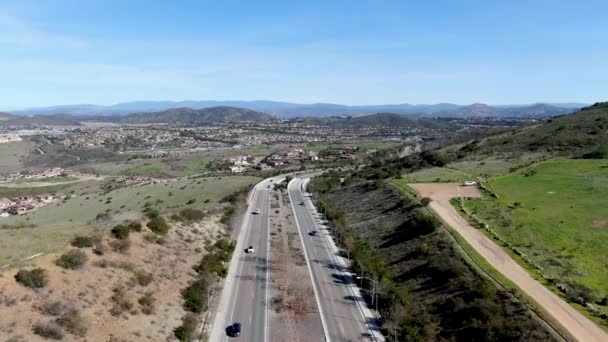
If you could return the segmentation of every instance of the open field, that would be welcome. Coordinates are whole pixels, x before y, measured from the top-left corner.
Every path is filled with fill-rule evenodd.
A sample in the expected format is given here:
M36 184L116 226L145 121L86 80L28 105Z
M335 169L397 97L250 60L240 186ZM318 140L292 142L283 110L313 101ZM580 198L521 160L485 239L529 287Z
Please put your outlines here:
M27 140L23 140L18 142L2 143L0 145L0 173L8 172L17 170L22 167L21 158L29 154L34 145L33 143Z
M99 192L99 184L95 181L87 186L82 182L75 188L72 197L67 200L46 206L24 215L0 219L0 235L0 265L13 262L36 253L55 250L65 245L67 241L75 235L92 230L95 227L103 226L105 222L95 219L100 214L124 218L139 217L146 206L167 213L189 207L196 208L205 208L216 206L221 198L243 187L258 182L258 177L214 177L214 178L180 179L173 182L135 187L120 188L105 194ZM35 188L40 192L46 188Z
M421 182L425 183L432 182L462 182L471 178L468 174L461 171L442 167L432 167L419 170L411 173L407 173L402 175L403 179L406 183L415 182Z
M595 306L607 311L608 279L608 160L577 160L555 159L516 173L494 179L488 184L501 197L497 199L485 199L481 201L465 201L466 208L484 220L505 240L523 253L539 268L539 272L552 283L564 285Z

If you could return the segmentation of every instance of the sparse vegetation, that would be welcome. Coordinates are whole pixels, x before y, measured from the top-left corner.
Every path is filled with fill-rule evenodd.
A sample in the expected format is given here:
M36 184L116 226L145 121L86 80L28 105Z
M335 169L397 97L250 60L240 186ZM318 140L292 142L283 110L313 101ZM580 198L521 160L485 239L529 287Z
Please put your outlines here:
M53 323L36 323L33 327L33 331L35 334L45 338L56 340L61 340L64 338L64 334L60 327Z
M154 296L152 292L147 292L138 299L138 301L140 305L142 313L149 315L153 314L155 310L155 300Z
M77 236L72 240L71 244L73 247L82 248L87 248L92 247L96 244L99 239L95 237L91 236Z
M169 228L169 226L165 219L160 216L158 216L153 218L147 223L147 227L153 232L160 235L164 235L168 232Z
M110 299L113 304L112 308L110 309L110 313L114 316L119 316L126 312L130 312L133 308L133 303L130 301L127 290L124 286L118 285L113 290L113 294Z
M34 289L39 288L45 287L48 283L48 277L47 273L44 269L40 268L36 268L31 270L19 270L15 276L15 280L19 283L27 287L34 288Z
M134 282L141 286L146 286L150 284L153 280L154 279L153 274L140 269L141 270L135 270L134 274L133 275Z
M118 240L113 240L109 242L109 244L113 251L116 252L120 253L124 253L128 252L131 246L131 241L128 239L116 239Z
M75 309L69 309L58 318L57 317L56 323L70 333L77 336L84 337L87 331L87 326L85 321L81 316L79 311Z
M174 330L174 334L176 338L180 341L193 341L195 337L196 331L198 324L198 319L197 315L191 313L187 313L182 319L182 324Z
M67 252L60 256L55 262L55 264L65 269L72 269L72 270L81 268L86 263L87 259L87 255L82 251L75 249Z
M116 226L112 228L111 233L115 238L120 239L128 239L129 235L131 231L130 227L123 225L116 225Z

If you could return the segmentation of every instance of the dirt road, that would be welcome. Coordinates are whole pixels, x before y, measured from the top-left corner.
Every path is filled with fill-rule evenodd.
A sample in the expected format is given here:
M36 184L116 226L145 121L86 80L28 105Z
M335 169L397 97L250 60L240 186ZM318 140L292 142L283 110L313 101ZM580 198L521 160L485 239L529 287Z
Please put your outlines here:
M431 198L430 208L438 214L450 227L456 231L485 259L496 269L516 284L524 292L543 308L574 337L580 342L608 341L608 334L597 325L537 281L523 268L516 262L501 248L479 230L474 228L464 219L458 213L449 202L450 198L454 198L460 195L468 197L476 197L480 195L474 187L462 187L457 184L449 183L440 184L436 183L433 184L410 184L421 196Z

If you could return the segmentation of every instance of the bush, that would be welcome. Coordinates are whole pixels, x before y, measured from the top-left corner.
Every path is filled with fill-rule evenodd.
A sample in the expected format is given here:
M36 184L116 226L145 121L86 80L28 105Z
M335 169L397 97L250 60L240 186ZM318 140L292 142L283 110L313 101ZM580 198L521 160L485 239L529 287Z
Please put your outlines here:
M140 232L141 232L142 228L142 224L141 223L137 221L132 221L134 222L130 222L128 226L131 231Z
M147 227L152 231L157 234L161 235L165 235L168 231L169 230L169 226L168 225L163 217L157 216L157 217L153 218L147 223Z
M58 258L55 262L55 264L65 269L77 269L82 267L86 263L87 259L87 255L83 252L79 250L72 250L66 253L65 253Z
M124 240L128 238L131 230L128 226L120 225L116 225L111 231L111 233L115 238Z
M146 286L150 284L154 278L152 273L147 272L143 270L135 270L133 278L135 282L136 283L141 286Z
M122 313L126 311L130 311L133 307L133 303L129 300L127 290L122 286L118 286L113 289L113 294L111 298L110 298L113 303L112 309L111 307L110 312L113 316L118 316L122 314Z
M146 216L150 219L155 219L153 218L159 217L160 214L159 214L158 210L153 209L149 208L148 207L145 211Z
M186 204L188 205L192 204L196 202L196 199L191 199L187 201Z
M114 240L109 243L110 246L114 252L125 253L130 249L131 244L130 240L126 239L122 239L124 240Z
M48 284L48 276L45 270L40 268L36 268L29 271L27 270L19 270L15 276L16 281L21 284L27 287L34 288L42 288Z
M182 325L174 329L174 334L176 338L180 341L192 341L195 337L196 332L198 325L198 319L196 315L191 313L187 313L182 319Z
M182 290L182 296L184 299L184 303L183 305L185 310L196 313L199 313L207 309L207 289L209 285L205 278L199 278L191 283L188 287Z
M68 307L60 301L54 301L52 302L48 302L41 305L39 309L42 314L53 316L57 316L61 315L67 311Z
M81 336L81 337L86 336L87 326L84 320L81 316L79 311L75 309L71 309L66 312L60 317L55 321L58 325L64 328L70 333L74 335Z
M71 244L73 247L82 248L94 247L98 240L94 237L88 236L75 236L73 240L72 239Z
M180 211L180 215L181 219L188 221L198 221L203 219L204 218L204 214L201 210L189 208L188 209L184 209Z
M45 324L41 323L38 323L33 326L33 332L37 335L50 339L59 340L63 340L64 334L60 328L56 325L52 323Z
M154 313L155 307L155 299L152 292L146 292L145 294L138 299L138 303L140 304L142 313L149 315Z

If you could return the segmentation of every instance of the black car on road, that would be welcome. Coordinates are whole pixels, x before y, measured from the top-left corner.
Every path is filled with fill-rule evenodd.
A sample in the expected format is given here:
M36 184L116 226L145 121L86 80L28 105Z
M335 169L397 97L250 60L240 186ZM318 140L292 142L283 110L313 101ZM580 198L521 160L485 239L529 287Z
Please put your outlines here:
M241 324L239 323L234 323L226 328L226 332L227 336L232 337L236 337L240 336L241 332Z

